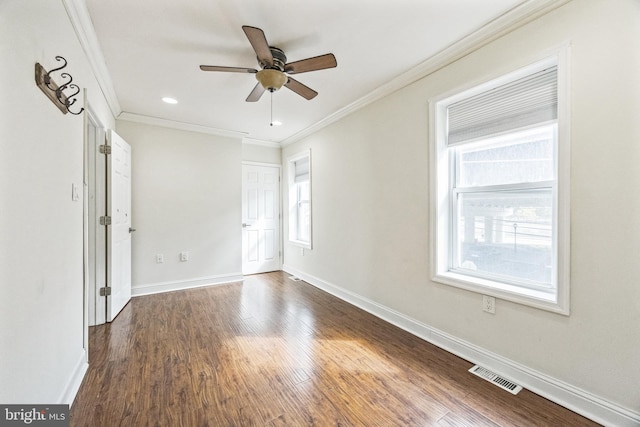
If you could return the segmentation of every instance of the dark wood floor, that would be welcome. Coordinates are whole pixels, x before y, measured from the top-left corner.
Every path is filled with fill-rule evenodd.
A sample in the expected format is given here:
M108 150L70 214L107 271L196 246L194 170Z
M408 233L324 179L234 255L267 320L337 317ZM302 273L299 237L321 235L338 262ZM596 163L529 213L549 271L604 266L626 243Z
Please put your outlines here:
M71 410L71 426L420 426L592 426L596 424L526 390L514 396L467 372L471 364L376 318L303 282L290 281L284 272L246 277L245 282L134 298L112 324L93 327L90 332L90 367Z

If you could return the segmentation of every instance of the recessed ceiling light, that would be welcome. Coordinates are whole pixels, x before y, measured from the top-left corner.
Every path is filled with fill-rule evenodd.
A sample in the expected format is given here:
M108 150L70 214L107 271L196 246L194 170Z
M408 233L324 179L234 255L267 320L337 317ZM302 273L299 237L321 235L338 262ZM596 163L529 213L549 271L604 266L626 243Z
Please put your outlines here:
M176 104L179 102L175 99L170 97L164 97L163 96L162 101L169 104Z
M282 124L282 122L276 120L271 123L274 126L281 126Z

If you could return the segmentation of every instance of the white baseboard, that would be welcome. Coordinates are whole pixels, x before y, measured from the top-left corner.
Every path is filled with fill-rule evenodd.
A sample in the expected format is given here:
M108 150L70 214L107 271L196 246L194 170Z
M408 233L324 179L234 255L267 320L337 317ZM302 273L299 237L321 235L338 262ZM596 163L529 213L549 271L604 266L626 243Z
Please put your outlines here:
M425 324L387 307L340 287L298 270L288 265L284 265L282 270L302 279L308 283L333 295L425 340L470 362L484 367L521 385L531 391L575 412L606 426L627 427L640 427L640 414L599 397L591 393L513 361Z
M86 349L82 349L79 359L59 400L59 404L67 404L71 407L83 380L89 366L88 363L88 357Z
M223 275L192 279L184 281L174 281L140 285L132 286L132 297L161 293L194 288L215 285L237 282L240 282L244 280L242 273L234 273L227 275Z

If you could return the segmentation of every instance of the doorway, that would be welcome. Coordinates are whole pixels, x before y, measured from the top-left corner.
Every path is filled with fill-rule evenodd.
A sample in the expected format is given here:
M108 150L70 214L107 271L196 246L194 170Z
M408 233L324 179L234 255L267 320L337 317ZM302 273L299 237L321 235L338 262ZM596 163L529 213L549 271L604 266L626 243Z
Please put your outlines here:
M101 126L91 109L87 108L85 127L84 191L85 196L84 233L84 268L85 318L86 328L112 321L131 298L131 234L134 230L131 226L131 149L128 143L112 130L108 132Z
M280 224L281 217L280 208L280 165L252 163L244 162L242 168L243 173L242 188L242 248L243 252L242 271L245 275L281 270L281 247Z
M100 216L105 215L106 209L106 165L104 159L100 154L100 145L104 143L106 137L104 127L100 124L90 107L86 108L85 137L84 181L85 203L85 293L86 314L85 318L88 326L100 325L106 322L106 296L101 296L99 289L106 287L106 256L106 227L100 225Z

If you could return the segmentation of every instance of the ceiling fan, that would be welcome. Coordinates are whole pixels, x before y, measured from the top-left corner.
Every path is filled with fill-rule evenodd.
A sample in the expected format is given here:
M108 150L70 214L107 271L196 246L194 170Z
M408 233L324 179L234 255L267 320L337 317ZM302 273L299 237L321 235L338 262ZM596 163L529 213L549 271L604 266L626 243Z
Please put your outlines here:
M312 99L319 93L292 78L287 74L296 74L336 67L337 63L334 55L330 53L293 62L288 63L284 52L280 49L269 45L262 29L250 26L242 26L244 31L257 56L261 70L250 68L201 65L200 69L204 71L214 71L247 73L256 74L257 84L247 98L246 102L257 102L265 91L274 92L284 86L308 100Z

